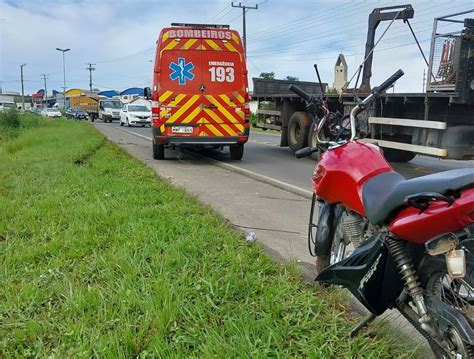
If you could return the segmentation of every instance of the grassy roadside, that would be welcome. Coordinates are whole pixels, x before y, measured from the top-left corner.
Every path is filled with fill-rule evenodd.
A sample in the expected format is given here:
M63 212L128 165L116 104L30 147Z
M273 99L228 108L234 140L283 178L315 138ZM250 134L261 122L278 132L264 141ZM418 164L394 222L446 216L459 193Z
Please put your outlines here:
M0 144L8 140L16 137L23 131L29 128L32 128L40 126L46 123L47 119L39 115L31 113L21 113L16 110L11 110L9 111L0 111Z
M249 246L209 208L203 206L180 190L157 178L153 171L105 140L100 133L86 123L58 120L24 133L0 147L0 336L0 353L6 357L24 356L87 357L258 357L305 356L321 358L385 357L411 357L411 353L394 339L368 332L352 340L344 339L354 321L343 314L343 300L338 294L304 286L292 266L280 266L269 260L257 246Z

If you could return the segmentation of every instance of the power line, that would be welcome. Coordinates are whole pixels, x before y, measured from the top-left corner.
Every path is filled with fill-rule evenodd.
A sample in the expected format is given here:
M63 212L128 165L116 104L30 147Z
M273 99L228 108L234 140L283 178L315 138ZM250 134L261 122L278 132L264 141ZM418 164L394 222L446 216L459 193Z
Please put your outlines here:
M220 11L215 15L208 19L205 23L210 23L215 19L219 17L219 15L229 8L231 9L229 5L228 5Z
M325 32L319 32L318 36L314 36L308 39L301 39L296 41L290 42L285 42L285 45L289 45L300 44L311 42L321 39L330 39L331 37L335 37L341 34L351 33L352 35L357 30L366 30L365 26L356 26L354 27L346 28L342 31L336 32L329 30ZM260 55L264 54L265 55L275 52L280 52L282 48L277 48L273 47L267 47L256 50L257 54ZM364 38L367 36L361 33L357 38L351 37L351 41L358 38ZM308 45L305 44L298 47L292 47L292 50L295 50L299 48L306 48ZM400 24L400 26L394 27L393 31L400 29L405 26ZM425 16L431 13L438 13L439 9L434 11L423 15ZM402 30L409 34L407 26ZM420 23L416 26L427 26ZM350 46L343 46L346 47L352 47ZM404 35L398 36L403 37ZM448 26L450 24L445 24ZM426 29L422 31L427 31Z
M354 24L357 25L350 28L345 27L340 31L333 31L331 28L324 32L319 31L317 36L312 36L309 38L300 39L295 41L285 42L286 45L311 42L324 37L333 37L342 34L347 34L350 30L351 34L355 30L366 30L366 25ZM312 24L304 25L300 25L296 26L292 25L292 30L284 31L278 31L273 33L250 39L249 40L249 44L263 41L267 41L271 39L289 35L296 32L300 32L304 29L313 26ZM418 12L422 14L422 17L445 10L454 9L452 8L467 6L464 4L455 7L451 6L441 9L438 6L434 6L422 9ZM349 17L350 18L356 15L366 12L368 10L364 9L362 11L346 15L338 18L339 21ZM319 21L317 25L323 27L326 25L331 25L332 21L323 22ZM435 8L435 10L427 13L425 11ZM417 17L415 22L419 22L420 16ZM369 5L371 8L373 5ZM312 20L318 20L316 18ZM264 49L270 48L268 47Z
M285 35L297 32L301 32L301 29L305 29L314 26L314 22L319 19L327 19L329 15L332 17L344 12L353 7L357 7L357 9L361 9L361 3L353 4L347 4L342 7L323 12L319 12L311 15L296 19L290 22L279 25L253 34L249 42L256 42L262 39L272 38L281 35ZM373 6L369 4L360 13L365 12ZM358 13L352 13L348 15L352 17ZM322 24L318 21L318 25ZM339 16L338 21L341 19Z

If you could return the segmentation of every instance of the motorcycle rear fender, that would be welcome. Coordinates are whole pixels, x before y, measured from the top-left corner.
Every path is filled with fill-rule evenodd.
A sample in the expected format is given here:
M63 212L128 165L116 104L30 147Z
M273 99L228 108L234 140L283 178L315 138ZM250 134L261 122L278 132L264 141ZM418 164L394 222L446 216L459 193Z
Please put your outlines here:
M434 319L442 332L444 333L448 328L454 328L461 337L463 341L471 345L474 345L474 331L465 317L455 309L433 296L429 295L425 295L425 301L428 311Z
M322 270L316 278L317 281L344 286L372 313L376 315L380 315L387 309L394 306L395 301L400 294L403 288L403 283L394 261L387 248L381 234L377 234L360 246L348 257Z

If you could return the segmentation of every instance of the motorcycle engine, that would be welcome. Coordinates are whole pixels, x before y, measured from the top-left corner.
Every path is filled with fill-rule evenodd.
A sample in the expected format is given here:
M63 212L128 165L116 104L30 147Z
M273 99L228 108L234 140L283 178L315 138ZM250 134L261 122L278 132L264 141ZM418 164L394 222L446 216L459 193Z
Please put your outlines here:
M368 221L356 213L350 213L346 211L341 215L340 225L338 227L340 238L342 238L347 246L351 242L356 249L362 243L366 240L370 238L375 232L375 228L372 228Z

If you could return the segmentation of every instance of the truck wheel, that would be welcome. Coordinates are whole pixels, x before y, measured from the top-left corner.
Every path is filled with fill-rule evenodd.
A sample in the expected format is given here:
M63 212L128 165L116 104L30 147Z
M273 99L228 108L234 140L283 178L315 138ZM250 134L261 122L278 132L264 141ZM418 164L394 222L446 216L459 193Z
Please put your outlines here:
M231 145L230 148L230 156L232 160L241 160L243 156L244 152L244 144L238 144L236 145Z
M318 142L317 139L316 133L313 132L316 125L314 122L313 122L310 127L308 134L308 146L311 147L316 147ZM311 158L317 161L319 161L320 157L320 151L318 151L311 154Z
M416 153L408 151L400 150L389 148L383 148L383 153L386 160L390 162L408 162L412 160L416 155Z
M300 149L307 146L308 142L308 137L309 129L311 122L310 118L306 112L294 112L289 121L288 130L288 144L293 153Z
M164 145L160 145L153 142L153 158L156 160L163 160L164 158Z

